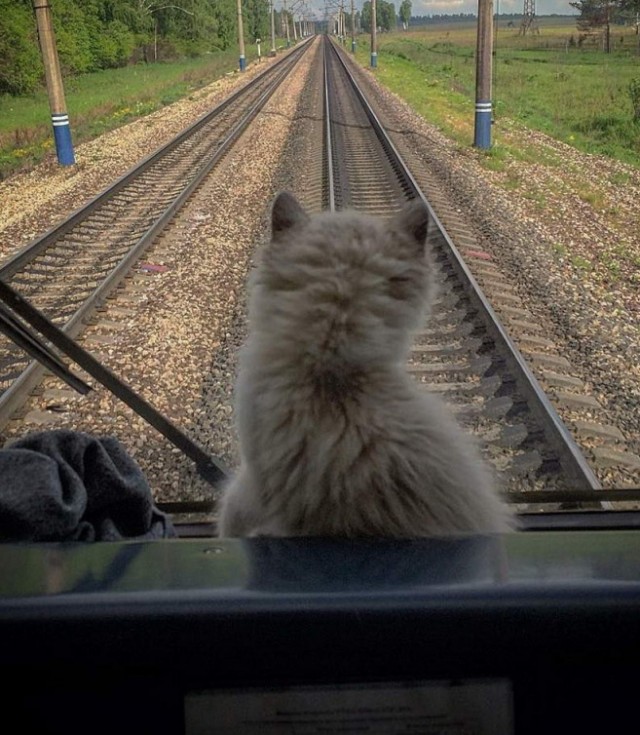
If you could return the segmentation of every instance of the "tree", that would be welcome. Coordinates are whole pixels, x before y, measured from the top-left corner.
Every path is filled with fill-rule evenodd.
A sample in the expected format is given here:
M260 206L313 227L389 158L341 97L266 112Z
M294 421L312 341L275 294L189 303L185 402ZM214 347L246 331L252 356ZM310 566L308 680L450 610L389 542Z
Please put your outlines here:
M382 30L387 31L394 30L396 25L396 17L395 6L385 0L378 0L376 7L376 13L377 27ZM361 13L361 21L363 32L371 32L371 3L367 0L364 1Z
M637 51L640 56L640 0L620 0L620 7L622 15L635 25L635 32L638 38L637 42L638 46Z
M245 34L252 43L257 38L266 39L270 34L270 8L268 0L244 0L244 7L245 21L244 26Z
M394 4L384 0L380 0L377 4L377 19L378 25L382 30L387 31L395 30L397 23L396 19L397 17Z
M611 49L610 36L610 26L615 16L619 11L619 0L579 0L576 2L569 2L570 5L580 11L580 15L576 22L577 29L585 36L589 35L601 29L604 35L603 44L603 48L606 53L610 53Z
M217 42L220 49L225 50L235 43L237 38L237 27L236 4L235 0L218 0L212 3L212 12L217 24Z
M637 16L640 15L640 0L620 0L618 4L621 10L626 13L632 17L635 17L637 23Z
M366 0L363 4L360 18L362 30L367 33L371 33L371 23L372 11L371 4L370 0Z
M400 18L403 26L404 31L408 29L410 18L411 18L412 4L411 0L402 0L399 11Z
M76 74L134 63L142 57L157 58L160 51L163 57L193 55L217 49L225 49L237 42L236 0L54 0L51 5L60 63L65 74ZM0 0L0 94L26 94L35 91L43 82L44 72L39 52L32 0ZM246 13L254 20L248 31L267 37L269 0L244 0Z
M33 92L41 83L44 71L38 47L36 30L31 2L19 2L15 3L11 0L0 0L0 94L18 95Z
M640 77L639 77L632 80L629 84L628 89L633 109L633 118L635 122L640 123Z

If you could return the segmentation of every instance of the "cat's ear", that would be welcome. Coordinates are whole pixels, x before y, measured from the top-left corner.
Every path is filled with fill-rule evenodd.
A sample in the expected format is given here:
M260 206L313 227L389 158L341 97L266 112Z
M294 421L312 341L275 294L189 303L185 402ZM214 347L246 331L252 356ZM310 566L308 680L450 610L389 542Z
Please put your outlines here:
M272 209L272 237L275 239L295 225L304 224L309 218L304 210L292 194L286 192L281 192L275 199Z
M400 212L395 215L391 221L390 226L394 232L405 235L413 247L415 244L415 254L423 254L426 240L429 223L429 210L422 200L418 199L414 199L405 206Z

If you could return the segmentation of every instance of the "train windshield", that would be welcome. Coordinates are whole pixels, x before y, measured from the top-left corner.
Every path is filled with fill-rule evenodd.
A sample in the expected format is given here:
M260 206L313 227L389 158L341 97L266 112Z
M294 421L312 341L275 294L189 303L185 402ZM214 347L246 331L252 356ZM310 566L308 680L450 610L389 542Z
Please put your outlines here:
M53 111L50 130L27 123L28 96L38 84L15 61L15 85L0 80L0 91L23 116L1 103L14 132L0 139L11 151L0 162L0 425L6 445L61 461L62 436L111 437L138 467L160 511L200 514L213 534L226 507L229 535L407 535L456 530L500 530L498 502L510 507L526 528L558 523L634 524L640 495L639 174L637 138L638 97L636 42L630 18L601 46L579 17L515 20L498 16L490 27L474 18L403 18L401 28L372 25L368 4L351 26L346 14L253 28L254 43L241 46L238 74L222 74L191 36L178 42L183 22L159 14L152 42L130 50L110 69L123 91L142 74L150 90L159 69L173 70L173 52L194 46L192 87L171 104L137 101L127 92L118 110L91 101L89 87L110 99L101 54L69 81L72 103L93 109L72 154L67 109ZM62 75L52 92L60 108L65 69L76 69L64 43ZM33 20L16 8L15 32ZM226 477L244 487L225 495ZM40 163L28 140L39 141Z

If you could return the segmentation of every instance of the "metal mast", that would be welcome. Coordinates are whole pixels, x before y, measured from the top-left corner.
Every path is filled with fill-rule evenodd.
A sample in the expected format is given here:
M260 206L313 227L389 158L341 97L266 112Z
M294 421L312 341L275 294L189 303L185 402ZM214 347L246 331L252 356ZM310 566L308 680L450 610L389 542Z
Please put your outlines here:
M539 34L539 29L535 17L535 0L524 0L524 5L523 16L519 31L519 35L525 35L529 32Z

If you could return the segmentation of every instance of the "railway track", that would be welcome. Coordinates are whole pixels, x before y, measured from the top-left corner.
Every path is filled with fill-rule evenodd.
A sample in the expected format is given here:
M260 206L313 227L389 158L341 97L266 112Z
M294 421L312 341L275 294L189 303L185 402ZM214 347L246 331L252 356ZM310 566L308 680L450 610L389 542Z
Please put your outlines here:
M257 115L307 49L306 45L302 45L239 90L163 147L144 160L80 210L13 256L0 267L0 280L16 290L69 336L77 335L95 310L117 286L204 179L224 157L241 134ZM4 426L42 378L43 369L9 341L3 340L0 350L0 428Z
M522 510L605 507L596 476L493 312L451 240L434 214L439 230L431 237L442 291L431 318L416 340L409 369L425 388L443 394L463 425L477 436L486 456L501 476L507 497ZM409 197L426 197L366 100L340 50L328 41L322 41L322 63L313 65L304 93L307 107L299 109L299 118L307 118L310 137L297 143L299 151L298 169L305 170L302 200L311 209L352 207L385 217L398 210ZM32 267L33 279L27 275L30 268L20 264L28 249L0 269L0 278L11 283L72 335L87 318L84 303L63 310L68 298L60 293L57 265L64 257L47 255L49 245L44 242L59 230L63 251L72 234L75 249L87 262L83 277L73 276L77 285L97 279L97 269L121 269L110 285L85 297L87 311L93 309L178 211L199 184L191 182L154 219L142 211L137 224L116 215L98 215L112 229L117 221L125 232L133 232L135 243L145 243L118 266L112 252L89 256L84 249L97 238L92 225L83 224L83 212L39 240L41 250ZM18 384L23 398L36 381L37 370L31 365L31 379L9 380L10 371L2 368L4 394ZM124 205L130 214L139 210L141 194L150 184L128 190ZM10 415L20 401L4 401L0 396L0 417ZM182 153L169 164L163 164L165 169L180 168L179 180L190 167L182 165ZM254 99L268 99L271 93L264 86L262 92L254 91ZM206 422L193 428L206 443ZM289 69L283 66L272 74L280 74L280 83ZM235 139L231 122L223 136ZM144 230L144 218L153 219L150 229ZM219 153L220 143L209 143L209 147ZM165 509L176 511L179 507L168 504ZM201 511L211 503L191 508ZM614 492L607 499L619 499Z
M518 350L509 337L420 188L365 98L336 45L327 42L327 104L331 126L329 160L347 161L348 165L333 168L334 192L330 197L336 208L351 207L385 217L393 213L409 198L419 197L428 205L436 227L430 238L437 265L440 294L428 323L419 335L411 353L409 370L425 388L442 394L453 407L462 424L479 436L486 456L499 471L503 484L513 501L527 502L526 491L545 489L557 491L574 489L599 490L600 484L570 433L563 424Z

